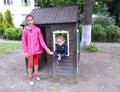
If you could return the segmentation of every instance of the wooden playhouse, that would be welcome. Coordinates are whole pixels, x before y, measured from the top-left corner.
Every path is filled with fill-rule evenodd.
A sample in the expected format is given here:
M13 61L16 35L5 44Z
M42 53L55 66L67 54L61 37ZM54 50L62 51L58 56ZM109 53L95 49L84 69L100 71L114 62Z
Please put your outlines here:
M48 55L46 52L43 53L41 58L40 59L40 70L39 70L41 75L50 76L54 76L71 77L77 77L78 73L78 69L80 60L79 53L80 55L79 46L79 38L78 24L79 26L78 19L78 13L79 9L78 6L68 6L64 7L60 7L44 8L39 8L33 9L30 13L34 18L34 24L38 26L41 30L43 35L44 40L49 48L53 51L55 50L55 39L56 35L57 35L61 34L65 36L68 46L68 53L67 57L63 59L63 60L59 65L55 62L57 58L58 57ZM21 24L21 26L24 26L25 24L25 19Z

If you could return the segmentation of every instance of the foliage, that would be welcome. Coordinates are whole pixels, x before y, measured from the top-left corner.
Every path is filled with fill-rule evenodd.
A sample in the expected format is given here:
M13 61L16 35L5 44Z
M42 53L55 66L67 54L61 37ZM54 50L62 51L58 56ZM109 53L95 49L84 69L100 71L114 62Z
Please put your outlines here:
M101 13L110 12L111 15L114 16L115 16L116 24L118 24L120 13L119 14L120 10L120 7L119 9L120 3L120 1L118 0L94 0L94 11L93 12L97 14L97 13Z
M86 49L87 51L92 52L97 52L98 51L98 47L96 45L92 44L90 44Z
M4 29L2 25L0 25L0 38L3 34Z
M80 22L84 21L83 20L83 14L80 14L79 17Z
M93 24L92 31L92 41L98 41L102 42L106 41L106 33L104 27L103 27L99 24L95 24L94 26Z
M36 5L37 5L43 8L44 7L53 7L64 6L77 5L79 6L80 11L82 11L83 4L84 2L83 1L85 0L35 0Z
M82 33L82 25L79 26L80 35L80 39L81 41Z
M0 13L0 25L2 25L3 20L3 16L1 12Z
M3 33L3 29L4 31L3 26L3 16L1 12L0 13L0 37Z
M41 7L50 7L50 0L35 0L35 3Z
M35 0L35 3L39 5L41 7L49 7L62 6L75 5L81 6L83 4L83 0Z
M94 22L94 24L101 24L102 27L106 27L110 25L114 25L115 23L115 21L113 17L112 17L108 14L104 15L102 14L98 14Z
M108 2L114 1L112 0L94 0L94 9L93 10L95 14L99 13L103 13L108 11Z
M74 0L50 0L51 4L51 6L62 6L75 5L77 0L72 1Z
M118 0L111 0L111 1L107 3L108 7L109 7L108 11L110 12L112 16L115 16L116 24L118 24L120 26L119 22L120 20L119 15L120 17L120 10L119 5L120 7L120 1Z
M5 56L5 55L10 53L11 52L16 49L20 49L21 47L21 43L0 43L0 57Z
M94 14L101 13L103 10L103 4L100 3L102 2L99 2L95 0L94 0L93 11Z
M21 28L17 28L11 27L10 28L9 27L5 33L6 38L12 40L20 40L21 38L22 33L22 29Z
M55 33L55 38L57 41L58 36L63 36L66 42L67 42L68 38L67 40L67 33Z
M111 25L106 28L107 37L107 41L111 41L109 42L114 41L118 41L118 40L120 37L120 28L114 25Z
M13 20L12 19L11 12L7 9L4 15L3 25L4 29L4 34L6 30L11 27L14 27Z

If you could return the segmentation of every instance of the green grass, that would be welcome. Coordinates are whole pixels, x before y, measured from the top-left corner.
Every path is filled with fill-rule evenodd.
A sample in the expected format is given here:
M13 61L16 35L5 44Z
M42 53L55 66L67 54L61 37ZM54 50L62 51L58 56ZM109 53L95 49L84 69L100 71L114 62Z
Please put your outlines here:
M17 49L20 49L21 47L21 43L0 43L0 57L4 56L8 54Z

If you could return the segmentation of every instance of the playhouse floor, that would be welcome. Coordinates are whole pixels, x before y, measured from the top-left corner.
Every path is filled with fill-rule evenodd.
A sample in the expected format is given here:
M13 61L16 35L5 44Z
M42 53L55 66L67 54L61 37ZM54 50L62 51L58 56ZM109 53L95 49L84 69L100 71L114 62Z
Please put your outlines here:
M79 69L80 74L78 79L66 78L58 78L60 77L49 78L45 76L44 76L46 72L46 68L45 68L42 70L40 70L39 75L41 76L41 80L40 82L36 82L35 80L35 85L34 87L30 87L27 83L27 76L25 66L25 62L23 56L22 50L18 50L4 57L1 57L0 60L0 92L43 92L119 92L120 90L120 43L119 46L112 46L114 47L108 46L100 46L100 51L95 53L89 53L85 51L81 50L80 69Z

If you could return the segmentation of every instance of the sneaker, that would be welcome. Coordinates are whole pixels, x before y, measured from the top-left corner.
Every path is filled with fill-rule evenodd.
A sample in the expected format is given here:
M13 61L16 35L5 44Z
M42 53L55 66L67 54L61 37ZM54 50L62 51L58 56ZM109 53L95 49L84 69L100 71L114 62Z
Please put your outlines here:
M58 60L55 61L57 62L55 63L60 64L60 61Z
M40 77L36 77L35 80L40 81Z
M38 74L35 74L34 76L35 80L40 81L40 77L38 77Z
M59 63L61 63L61 60L59 60Z
M31 76L29 79L29 84L30 86L34 86L34 83Z
M61 63L61 60L56 60L56 63L59 64Z
M34 86L34 82L33 81L29 81L29 85L32 86Z

